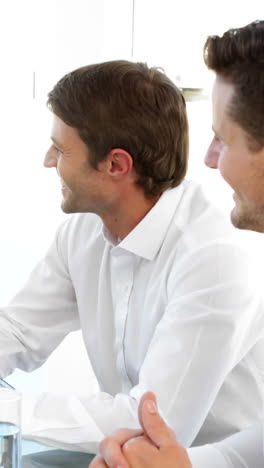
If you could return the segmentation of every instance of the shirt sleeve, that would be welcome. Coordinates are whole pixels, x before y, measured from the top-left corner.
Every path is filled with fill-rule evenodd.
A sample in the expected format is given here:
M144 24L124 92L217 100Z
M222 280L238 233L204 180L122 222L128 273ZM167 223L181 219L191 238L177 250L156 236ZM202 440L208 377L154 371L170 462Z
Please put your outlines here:
M168 294L169 298L165 313L156 328L145 359L139 374L139 386L130 391L132 395L139 399L143 387L156 393L163 417L174 430L180 443L187 447L193 443L221 392L221 388L231 372L260 339L263 333L263 313L260 295L254 289L254 282L246 262L247 257L243 251L233 245L212 245L200 249L178 265L178 269L168 281ZM262 408L262 389L247 360L242 364L243 372L236 371L229 388L225 387L225 395L215 429L220 434L227 430L228 425L234 432L239 428L247 425L247 415L252 425ZM208 442L208 437L215 437L210 431L204 438L204 443ZM232 394L232 403L229 402L228 391ZM244 420L243 412L247 413Z
M79 328L79 321L74 290L65 264L59 250L59 230L55 240L44 259L34 269L23 289L16 295L8 306L0 311L0 376L4 377L12 373L16 367L26 371L31 371L41 365L69 332Z
M224 456L214 445L207 445L199 447L191 448L187 450L189 458L191 462L193 468L234 468L233 466ZM241 468L245 468L245 466L241 464Z
M252 427L238 433L216 444L193 448L188 449L188 454L193 468L261 468L264 466L263 443L263 424L259 423Z

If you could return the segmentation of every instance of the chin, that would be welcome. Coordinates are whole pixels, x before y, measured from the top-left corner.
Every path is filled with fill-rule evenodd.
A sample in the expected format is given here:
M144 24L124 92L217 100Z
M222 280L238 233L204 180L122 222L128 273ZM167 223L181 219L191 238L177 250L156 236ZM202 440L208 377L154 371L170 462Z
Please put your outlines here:
M69 203L66 202L68 201L63 200L61 204L61 208L64 213L68 214L72 214L76 212L76 210L74 210L72 205Z
M239 229L245 230L249 230L259 232L264 232L264 212L258 213L254 213L254 211L250 210L240 210L236 207L232 210L231 215L231 221L234 226Z

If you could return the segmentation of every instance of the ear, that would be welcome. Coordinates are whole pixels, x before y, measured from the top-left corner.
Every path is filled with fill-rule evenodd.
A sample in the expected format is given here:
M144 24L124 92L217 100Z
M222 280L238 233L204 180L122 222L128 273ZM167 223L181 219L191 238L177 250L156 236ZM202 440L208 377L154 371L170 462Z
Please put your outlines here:
M108 154L104 161L106 165L104 169L111 177L117 180L125 177L131 174L133 169L133 159L131 155L126 151L122 149L118 148L113 148Z

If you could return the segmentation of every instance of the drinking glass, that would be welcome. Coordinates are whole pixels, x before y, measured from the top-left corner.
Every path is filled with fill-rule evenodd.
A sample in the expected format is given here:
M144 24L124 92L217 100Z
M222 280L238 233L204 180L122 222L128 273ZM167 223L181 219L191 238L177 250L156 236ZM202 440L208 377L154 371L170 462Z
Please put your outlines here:
M21 395L14 390L4 388L0 388L0 468L21 468L21 434L20 430L21 416Z

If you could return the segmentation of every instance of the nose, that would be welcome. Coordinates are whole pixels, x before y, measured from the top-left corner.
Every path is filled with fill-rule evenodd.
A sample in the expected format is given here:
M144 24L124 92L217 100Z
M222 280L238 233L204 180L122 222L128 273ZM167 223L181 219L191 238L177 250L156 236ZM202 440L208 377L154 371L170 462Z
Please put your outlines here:
M217 169L218 167L218 162L220 154L220 146L219 142L214 139L216 138L214 138L211 143L209 147L205 156L204 162L206 166L213 169Z
M51 146L47 152L44 159L43 164L46 168L58 167L57 166L57 156L56 152L52 146Z

